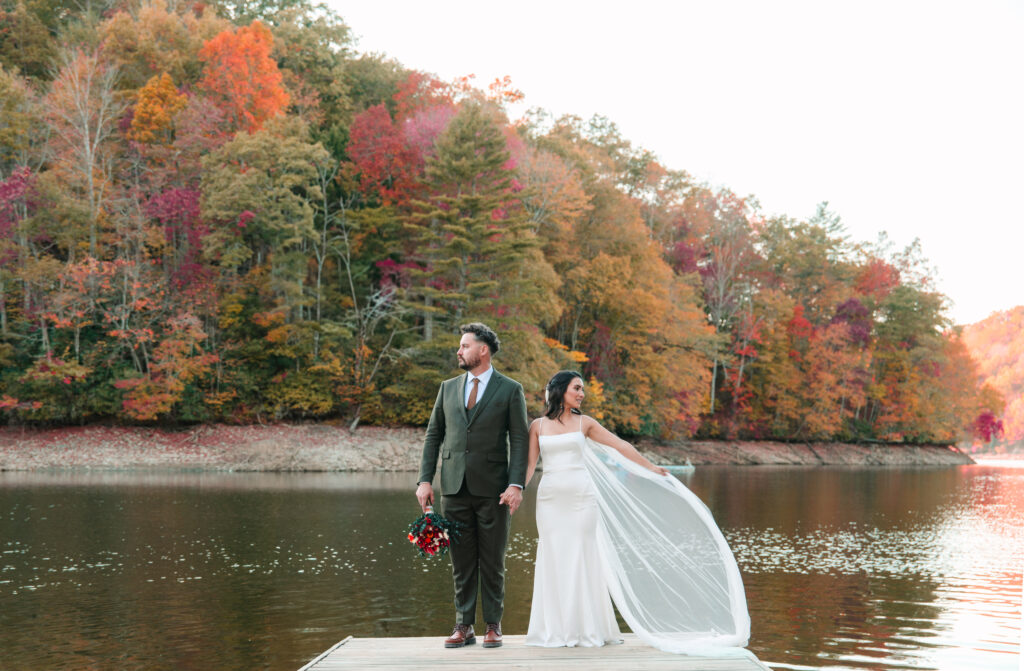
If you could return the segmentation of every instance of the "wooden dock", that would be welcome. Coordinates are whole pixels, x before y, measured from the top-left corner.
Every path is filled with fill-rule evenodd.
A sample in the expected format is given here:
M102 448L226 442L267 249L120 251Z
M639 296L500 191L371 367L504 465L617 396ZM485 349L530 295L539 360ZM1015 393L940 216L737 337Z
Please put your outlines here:
M536 669L603 671L607 670L670 671L771 671L755 658L700 658L666 653L645 645L633 634L623 634L624 644L592 648L540 648L525 645L525 636L504 636L504 646L496 649L484 649L479 643L458 649L447 649L442 646L443 637L373 638L346 638L304 666L300 671L328 671L362 669L381 671L407 671L411 669L426 669L475 668L491 670Z

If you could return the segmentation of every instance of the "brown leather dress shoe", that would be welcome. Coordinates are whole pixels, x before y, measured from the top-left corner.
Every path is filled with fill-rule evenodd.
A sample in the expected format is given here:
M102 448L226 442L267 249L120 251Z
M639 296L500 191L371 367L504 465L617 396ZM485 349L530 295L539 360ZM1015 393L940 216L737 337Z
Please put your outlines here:
M500 623L488 623L487 628L482 647L487 648L502 647L502 635L500 627Z
M472 625L456 624L452 634L446 639L444 644L446 648L457 648L476 643L475 636Z

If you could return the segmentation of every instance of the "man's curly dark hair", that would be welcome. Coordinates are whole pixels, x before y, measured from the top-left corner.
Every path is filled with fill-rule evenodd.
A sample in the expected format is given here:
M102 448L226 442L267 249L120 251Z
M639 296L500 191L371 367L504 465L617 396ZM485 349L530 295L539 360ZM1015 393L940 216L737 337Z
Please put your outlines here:
M477 341L483 342L487 344L492 356L499 351L500 345L500 341L496 333L483 323L475 322L460 326L460 332L463 334L470 333L474 335Z

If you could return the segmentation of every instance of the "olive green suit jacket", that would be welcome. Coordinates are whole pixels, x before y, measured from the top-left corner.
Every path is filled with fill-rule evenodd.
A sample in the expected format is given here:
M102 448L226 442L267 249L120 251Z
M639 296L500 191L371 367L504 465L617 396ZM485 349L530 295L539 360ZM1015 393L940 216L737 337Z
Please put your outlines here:
M440 459L441 463L440 491L444 496L457 494L464 481L470 494L477 496L497 496L511 484L525 485L528 447L528 427L525 398L521 384L494 370L482 397L469 412L464 407L466 374L442 382L427 428L418 482L432 482Z

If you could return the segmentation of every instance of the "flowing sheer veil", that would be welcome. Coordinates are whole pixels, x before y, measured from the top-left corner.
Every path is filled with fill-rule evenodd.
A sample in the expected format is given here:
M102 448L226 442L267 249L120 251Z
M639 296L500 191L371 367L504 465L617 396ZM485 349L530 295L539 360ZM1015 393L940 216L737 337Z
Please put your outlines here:
M588 439L583 459L597 489L600 514L598 541L613 602L632 631L651 646L674 653L717 656L750 655L741 648L748 643L750 624L744 591L736 561L707 506L675 477L660 476L629 460L612 448Z

